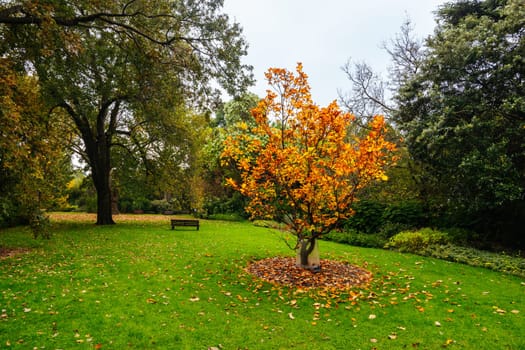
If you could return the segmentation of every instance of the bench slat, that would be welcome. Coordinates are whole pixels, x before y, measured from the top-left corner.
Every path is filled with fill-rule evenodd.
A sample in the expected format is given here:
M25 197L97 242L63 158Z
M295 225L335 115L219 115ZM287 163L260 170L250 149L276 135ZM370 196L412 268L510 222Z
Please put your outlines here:
M174 230L175 226L195 226L198 231L199 229L199 225L200 227L199 220L191 219L171 219L171 229Z

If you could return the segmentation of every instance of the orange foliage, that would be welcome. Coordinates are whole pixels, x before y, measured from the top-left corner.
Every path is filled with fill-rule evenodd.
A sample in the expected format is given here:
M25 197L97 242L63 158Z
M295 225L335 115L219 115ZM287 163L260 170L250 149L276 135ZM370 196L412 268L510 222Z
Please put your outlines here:
M302 70L302 64L297 64L296 74L285 69L271 68L265 75L273 91L267 90L267 96L251 111L257 125L252 128L245 127L245 133L229 137L225 142L223 161L234 161L240 172L240 180L227 179L228 184L249 198L248 211L253 217L268 218L279 217L285 221L298 238L315 238L330 231L339 223L353 214L352 206L360 190L375 180L386 180L385 166L394 161L394 144L385 140L386 125L383 117L376 116L369 126L369 132L361 137L349 134L348 130L355 118L351 114L342 112L335 101L323 108L313 103L306 74Z

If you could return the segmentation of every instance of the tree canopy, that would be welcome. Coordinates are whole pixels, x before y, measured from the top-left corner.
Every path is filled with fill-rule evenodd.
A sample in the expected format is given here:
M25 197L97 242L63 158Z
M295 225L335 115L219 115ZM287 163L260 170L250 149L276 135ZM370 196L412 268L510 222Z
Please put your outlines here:
M227 15L221 13L222 1L128 1L98 2L78 0L69 2L49 1L11 1L0 6L0 31L2 55L17 63L19 68L37 76L45 102L51 111L59 109L67 113L78 135L77 149L89 165L98 198L98 224L112 224L111 210L110 172L112 168L111 151L114 146L122 146L132 151L140 146L143 153L151 153L151 146L175 138L182 142L186 136L178 121L195 109L206 110L217 101L220 92L212 86L216 82L232 95L242 91L251 81L250 67L240 64L240 57L246 53L246 44L241 37L241 29L237 24L231 23Z
M418 72L401 87L396 97L400 109L395 116L397 123L405 134L410 153L413 157L427 166L429 175L435 178L437 183L447 184L441 187L446 201L464 212L480 214L477 220L494 219L486 213L513 203L523 202L525 195L525 93L525 83L523 75L525 71L525 7L520 0L488 1L466 1L445 4L438 12L439 24L434 34L427 41L427 52Z

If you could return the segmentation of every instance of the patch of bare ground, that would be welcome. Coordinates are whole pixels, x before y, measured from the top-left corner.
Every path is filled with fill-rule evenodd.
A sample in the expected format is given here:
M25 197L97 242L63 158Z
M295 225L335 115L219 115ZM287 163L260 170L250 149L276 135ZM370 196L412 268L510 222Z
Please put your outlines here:
M30 249L24 248L8 248L0 247L0 260L1 260L19 255L27 253L31 250Z

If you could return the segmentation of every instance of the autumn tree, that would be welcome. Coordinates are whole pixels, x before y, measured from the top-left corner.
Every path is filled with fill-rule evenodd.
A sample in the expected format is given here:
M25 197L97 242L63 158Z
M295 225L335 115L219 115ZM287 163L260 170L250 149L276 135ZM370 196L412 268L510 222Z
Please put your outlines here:
M223 157L223 161L233 161L241 172L240 181L228 180L229 184L250 199L246 210L255 218L277 219L285 222L297 239L294 247L298 253L298 265L312 269L319 269L319 262L311 256L319 238L338 226L344 220L353 214L352 205L356 202L359 192L369 184L378 180L386 180L385 166L394 160L393 153L395 146L384 138L386 127L383 117L377 116L370 122L368 132L360 138L347 132L356 118L350 114L342 112L335 101L325 107L320 107L312 101L307 76L302 69L302 65L298 63L295 74L285 69L271 68L266 74L266 78L273 91L268 90L267 96L251 111L257 125L251 128L243 121L240 125L246 132L227 139Z
M41 208L52 208L63 203L65 199L64 191L70 167L69 155L63 141L68 137L69 131L62 122L65 118L64 113L49 116L45 107L36 78L15 70L13 62L5 58L0 58L0 227L18 223L19 220L30 223L35 235L48 235L41 227L45 220Z
M154 2L141 0L97 1L78 0L65 2L49 1L23 1L19 0L0 3L0 56L15 60L19 68L36 75L49 112L54 113L59 110L65 112L77 133L77 149L89 166L97 195L97 224L112 224L110 174L112 167L112 148L122 146L133 152L136 145L151 145L151 142L134 142L140 139L154 137L156 142L166 142L174 138L183 143L187 137L177 121L198 107L203 111L217 100L219 93L213 86L214 82L232 94L242 90L251 80L250 68L240 63L240 57L246 53L246 44L241 37L241 28L221 12L222 1L163 0Z

